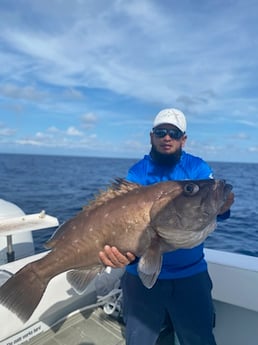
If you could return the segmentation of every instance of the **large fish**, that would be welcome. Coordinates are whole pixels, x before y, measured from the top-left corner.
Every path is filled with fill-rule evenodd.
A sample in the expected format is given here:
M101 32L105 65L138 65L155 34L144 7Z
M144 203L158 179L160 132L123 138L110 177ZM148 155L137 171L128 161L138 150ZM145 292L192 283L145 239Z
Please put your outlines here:
M190 248L201 243L216 226L216 216L233 187L222 180L210 180L186 181L170 181L162 182L148 186L142 186L122 180L115 181L107 191L102 193L98 196L76 216L60 226L53 238L47 243L47 247L52 249L46 256L23 267L0 288L0 303L15 313L24 322L29 319L41 299L50 279L63 272L68 271L69 279L80 285L83 276L88 283L94 276L104 268L99 259L99 252L107 244L115 246L123 253L130 251L140 258L138 265L138 271L144 285L149 288L153 286L159 274L162 262L162 253L180 248Z

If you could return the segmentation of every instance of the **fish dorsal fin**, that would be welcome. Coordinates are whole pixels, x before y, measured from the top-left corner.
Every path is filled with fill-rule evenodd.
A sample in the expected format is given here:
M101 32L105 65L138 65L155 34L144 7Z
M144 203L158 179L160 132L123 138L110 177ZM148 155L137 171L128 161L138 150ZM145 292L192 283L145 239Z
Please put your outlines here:
M143 186L139 184L133 183L121 178L114 179L114 181L106 191L103 191L96 195L94 200L90 201L88 205L84 206L81 212L85 215L99 206L104 205L108 201L116 197L121 196L130 192L131 191L136 190ZM71 219L64 223L57 229L53 235L44 245L48 249L53 248L57 242L68 229L73 227L74 218Z
M97 207L102 205L108 201L115 198L116 197L124 195L133 190L140 189L141 185L136 183L130 182L124 179L120 178L116 178L108 188L104 191L100 191L100 193L96 195L94 200L90 201L89 204L83 207L83 212L87 212L92 210Z
M140 259L139 261L137 270L140 278L145 287L150 288L152 288L156 281L160 272L162 264L162 256L160 250L160 246L158 242L153 242L144 254Z

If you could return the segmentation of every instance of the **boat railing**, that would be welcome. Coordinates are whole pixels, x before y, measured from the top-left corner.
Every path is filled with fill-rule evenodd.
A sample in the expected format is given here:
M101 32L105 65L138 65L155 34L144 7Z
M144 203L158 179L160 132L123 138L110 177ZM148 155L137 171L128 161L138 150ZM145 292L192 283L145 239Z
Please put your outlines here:
M15 260L15 255L13 247L13 242L12 237L18 233L34 231L55 227L59 225L59 222L57 218L49 215L43 210L39 213L24 215L17 217L13 217L1 219L0 226L0 235L1 237L5 236L7 241L7 261L10 262Z

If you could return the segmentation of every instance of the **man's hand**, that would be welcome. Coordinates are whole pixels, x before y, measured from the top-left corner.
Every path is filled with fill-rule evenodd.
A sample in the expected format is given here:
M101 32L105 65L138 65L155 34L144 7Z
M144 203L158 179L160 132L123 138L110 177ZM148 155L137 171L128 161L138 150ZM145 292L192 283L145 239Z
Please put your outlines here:
M116 247L111 247L107 245L106 244L103 251L99 252L99 255L100 259L105 266L109 266L113 268L121 268L127 265L131 262L135 260L135 256L131 253L129 252L124 255L120 252L118 250Z
M221 208L219 214L222 214L229 210L232 205L234 202L234 194L232 191L228 196L224 204Z

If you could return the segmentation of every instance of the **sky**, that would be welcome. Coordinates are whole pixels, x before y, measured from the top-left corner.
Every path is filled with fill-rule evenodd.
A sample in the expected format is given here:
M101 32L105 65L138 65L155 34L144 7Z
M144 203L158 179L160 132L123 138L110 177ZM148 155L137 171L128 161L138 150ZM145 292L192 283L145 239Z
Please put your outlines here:
M141 158L150 151L150 133L155 115L163 108L177 108L185 113L187 120L187 142L184 150L208 161L239 162L258 162L258 5L258 0L76 0L0 0L0 153L40 154L132 158Z

